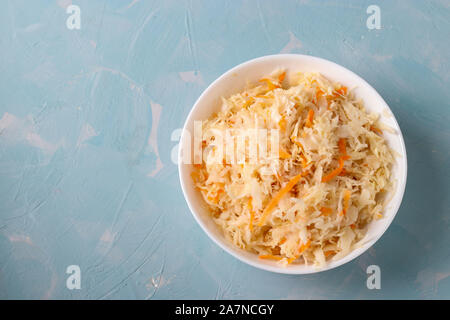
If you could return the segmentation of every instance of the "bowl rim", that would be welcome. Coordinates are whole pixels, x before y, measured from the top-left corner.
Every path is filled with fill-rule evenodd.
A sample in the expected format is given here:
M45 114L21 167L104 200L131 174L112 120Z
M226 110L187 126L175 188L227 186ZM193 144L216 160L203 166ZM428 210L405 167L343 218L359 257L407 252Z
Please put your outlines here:
M378 92L364 79L352 71L341 65L329 60L314 56L301 54L274 54L254 58L239 64L229 69L222 74L209 85L203 91L193 105L183 125L178 152L178 172L183 195L194 218L203 230L214 243L237 259L247 264L262 270L283 274L312 274L327 271L341 266L355 259L364 253L376 243L388 229L398 212L402 203L406 187L407 177L407 154L403 136L401 129L394 114L389 106ZM360 250L355 254L349 253L345 256L335 261L329 262L324 268L311 268L307 270L300 270L286 267L272 263L257 262L250 259L231 250L214 235L210 231L200 218L193 206L186 190L186 179L183 178L183 167L181 151L184 138L184 133L189 123L196 119L192 119L194 112L202 100L207 94L211 90L227 77L231 74L235 73L240 69L252 64L274 59L292 58L307 59L337 67L342 69L361 83L366 85L372 90L377 98L391 114L399 137L402 160L398 166L403 172L403 180L398 182L395 192L399 192L400 196L397 201L390 210L393 214L383 219L388 219L383 227L373 238L366 242L359 248L353 250L353 252Z

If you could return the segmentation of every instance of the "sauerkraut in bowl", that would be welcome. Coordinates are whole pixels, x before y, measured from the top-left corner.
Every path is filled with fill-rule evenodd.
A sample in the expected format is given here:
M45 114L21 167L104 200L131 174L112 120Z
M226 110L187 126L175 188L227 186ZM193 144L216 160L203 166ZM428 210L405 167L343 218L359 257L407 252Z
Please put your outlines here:
M196 138L200 141L200 157L191 158L194 163L183 163L181 170L189 168L190 182L182 179L182 185L189 183L191 191L195 191L203 213L198 220L205 229L214 229L218 243L246 262L273 271L289 273L306 273L324 270L340 264L357 251L361 252L378 239L371 232L371 226L386 219L392 220L387 208L399 191L398 161L405 162L404 180L406 178L406 153L395 149L385 136L399 134L399 127L383 121L382 113L388 114L389 109L375 111L366 108L364 98L357 95L358 83L342 83L314 70L281 66L255 79L248 79L241 86L221 95L209 115L197 120ZM208 219L216 226L204 222ZM399 184L404 189L404 181Z

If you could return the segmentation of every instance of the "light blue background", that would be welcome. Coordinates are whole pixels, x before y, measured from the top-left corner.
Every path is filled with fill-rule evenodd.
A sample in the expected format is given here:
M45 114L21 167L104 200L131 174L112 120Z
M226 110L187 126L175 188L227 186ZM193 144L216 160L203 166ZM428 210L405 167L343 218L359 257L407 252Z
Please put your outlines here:
M69 30L66 26L68 0L14 1L1 2L0 18L0 298L100 299L263 298L283 299L394 298L450 298L449 216L450 204L450 78L450 1L160 1L132 0L72 1L81 7L81 30ZM268 273L248 266L228 255L209 240L191 216L180 189L176 165L170 159L177 142L170 138L174 130L181 127L193 103L205 87L226 70L251 58L281 52L310 54L334 61L354 71L375 87L391 107L403 131L409 159L409 175L403 204L390 228L374 247L354 261L332 271L306 276L291 276ZM366 267L372 264L380 265L382 273L382 290L368 290L366 286ZM73 264L81 267L81 290L66 289L66 267ZM381 31L366 28L367 6L377 3L381 9Z

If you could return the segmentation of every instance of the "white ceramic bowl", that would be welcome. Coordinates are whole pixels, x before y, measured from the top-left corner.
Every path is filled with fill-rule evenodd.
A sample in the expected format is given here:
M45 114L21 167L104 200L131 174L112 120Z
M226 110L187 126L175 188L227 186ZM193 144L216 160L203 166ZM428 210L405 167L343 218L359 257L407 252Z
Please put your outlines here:
M182 134L178 161L180 180L183 192L188 205L195 219L210 238L223 249L240 260L255 267L269 271L290 274L308 274L332 269L352 260L362 254L378 240L390 225L400 206L403 196L406 183L407 171L407 157L403 137L397 122L388 106L379 94L364 80L354 73L343 67L332 62L319 58L310 56L293 54L281 54L257 58L238 65L225 73L216 80L203 92L194 105L186 120ZM191 138L185 132L193 133L193 121L198 120L204 120L220 109L220 98L229 96L242 90L248 81L255 82L280 67L287 69L286 78L289 79L289 75L300 71L319 72L331 80L339 82L350 88L354 88L356 96L362 98L367 110L379 113L382 122L395 129L395 134L384 131L383 135L387 140L391 148L401 155L392 170L396 185L395 192L384 213L384 218L372 222L369 226L364 245L339 260L329 262L325 268L317 269L316 267L294 264L284 267L272 261L259 259L256 255L238 248L225 239L221 231L212 220L205 203L200 194L194 187L190 174L193 166L183 163L181 157L181 149L187 145L186 141Z

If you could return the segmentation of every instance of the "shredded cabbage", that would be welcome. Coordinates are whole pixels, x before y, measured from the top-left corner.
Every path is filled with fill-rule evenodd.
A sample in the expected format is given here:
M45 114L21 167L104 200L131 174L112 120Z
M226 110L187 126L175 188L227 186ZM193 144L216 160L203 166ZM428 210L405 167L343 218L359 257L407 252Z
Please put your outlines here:
M378 115L366 113L362 100L357 100L353 93L339 83L335 83L316 73L299 73L287 81L284 70L277 70L269 76L222 101L221 111L202 123L203 163L195 167L193 175L195 182L210 210L212 217L229 241L241 248L257 254L262 258L272 258L284 265L291 263L304 263L323 268L330 259L340 259L356 248L359 241L364 237L368 225L372 220L381 218L386 203L384 195L393 189L390 169L395 159L379 128L384 128L380 122ZM244 157L245 161L232 161L225 152L217 153L218 147L226 149L242 131L250 129L277 129L277 150L271 145L267 146L268 152L259 157L257 162L247 161L251 150L247 146L236 151L235 158ZM258 150L264 149L266 145L258 144ZM226 129L232 134L225 134Z

